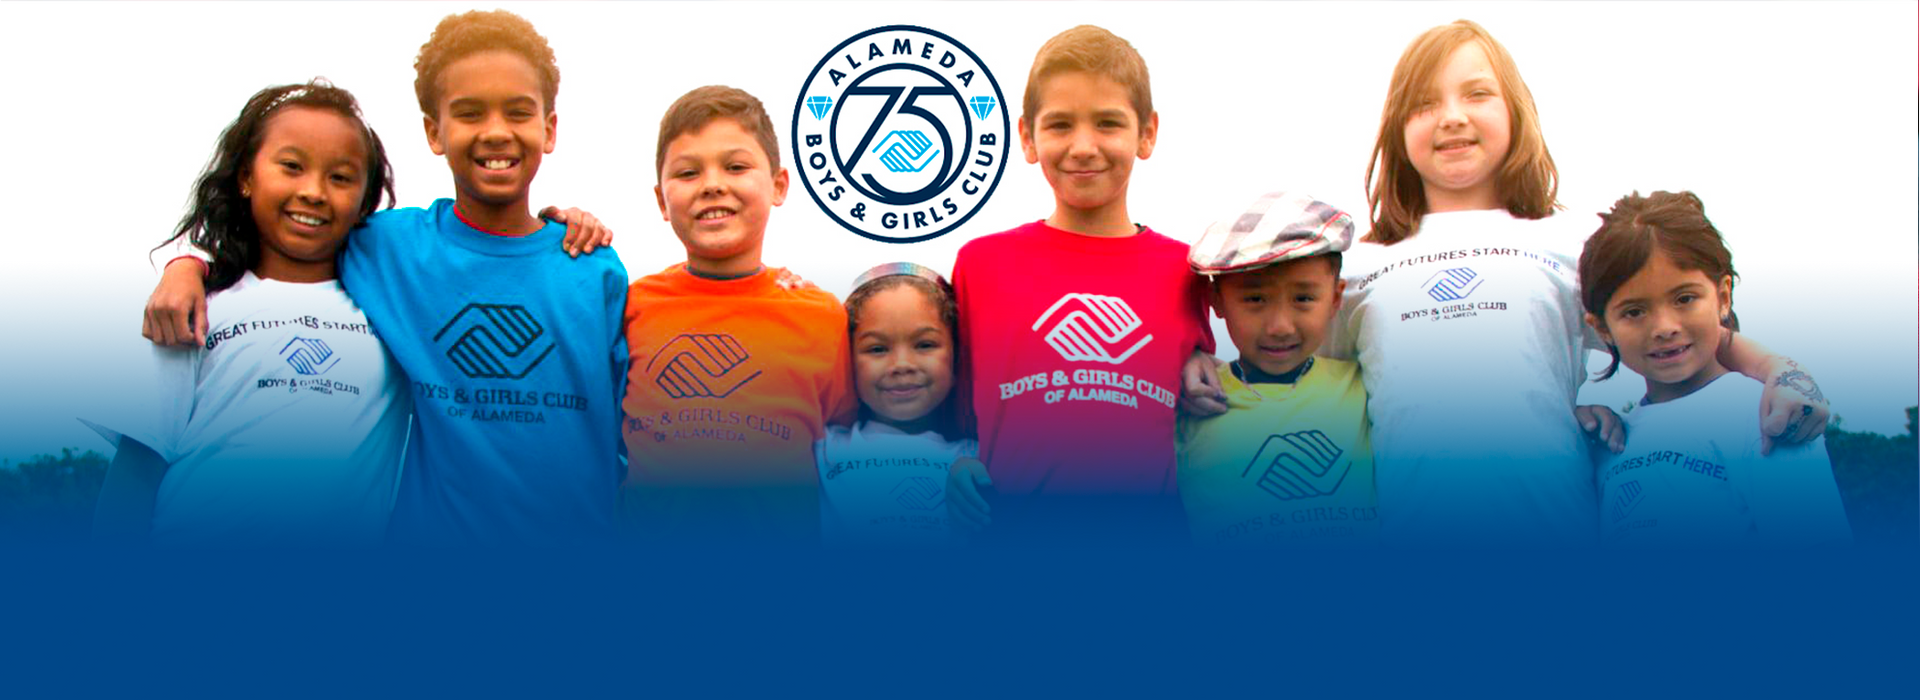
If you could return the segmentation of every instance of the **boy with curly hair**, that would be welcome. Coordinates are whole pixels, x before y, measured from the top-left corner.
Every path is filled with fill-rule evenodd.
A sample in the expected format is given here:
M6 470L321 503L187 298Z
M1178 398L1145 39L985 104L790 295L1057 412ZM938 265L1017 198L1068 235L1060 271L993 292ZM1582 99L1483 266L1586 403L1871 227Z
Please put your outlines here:
M379 211L351 236L340 261L340 279L411 381L416 411L388 536L401 543L505 544L576 541L610 534L621 473L618 403L628 355L621 327L627 276L615 253L605 248L571 261L562 246L566 228L531 214L528 193L543 156L556 147L558 71L552 49L528 21L509 12L473 12L443 18L417 56L415 88L430 149L445 157L454 180L455 198L438 200L429 207ZM200 296L199 269L173 264L154 299Z

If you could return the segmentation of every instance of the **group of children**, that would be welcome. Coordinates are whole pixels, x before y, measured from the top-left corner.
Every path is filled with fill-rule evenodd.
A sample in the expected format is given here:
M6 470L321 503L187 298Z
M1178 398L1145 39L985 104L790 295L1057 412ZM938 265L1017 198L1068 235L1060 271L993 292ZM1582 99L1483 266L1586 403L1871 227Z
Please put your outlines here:
M1199 542L1222 546L1375 540L1467 543L1785 539L1845 539L1847 527L1819 439L1827 408L1810 376L1731 331L1731 258L1693 195L1624 197L1596 234L1554 213L1556 174L1526 88L1505 49L1471 21L1436 27L1414 41L1395 70L1369 177L1372 229L1358 245L1349 215L1301 193L1270 193L1188 245L1132 222L1126 205L1132 165L1152 155L1158 128L1145 63L1126 41L1094 26L1071 28L1042 46L1029 73L1018 132L1026 161L1040 165L1057 203L1050 217L965 243L947 280L911 262L865 272L844 304L760 260L768 219L789 188L772 122L757 99L735 88L701 87L679 98L660 121L654 195L688 258L631 284L591 216L573 209L545 222L531 213L527 190L554 138L558 70L547 42L517 15L477 11L446 18L419 52L416 87L431 149L447 158L457 193L424 209L378 209L391 177L381 145L346 92L319 82L262 90L228 129L178 231L206 261L172 263L148 307L148 337L195 347L159 347L154 397L100 431L119 445L96 519L101 532L163 542L540 543L591 541L841 543ZM1645 405L1622 421L1605 408L1574 406L1587 349L1605 349L1649 381ZM1239 359L1215 361L1207 309L1224 319Z

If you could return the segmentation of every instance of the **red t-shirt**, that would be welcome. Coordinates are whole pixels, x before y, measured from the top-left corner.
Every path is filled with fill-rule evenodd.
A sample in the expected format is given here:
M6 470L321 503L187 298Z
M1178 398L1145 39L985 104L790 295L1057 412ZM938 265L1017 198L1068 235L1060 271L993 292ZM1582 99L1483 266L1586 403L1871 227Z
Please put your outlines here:
M1212 351L1213 340L1205 318L1205 282L1187 267L1188 245L1146 229L1124 239L1083 236L1036 222L968 242L958 253L953 276L959 310L964 368L971 386L971 402L979 431L980 453L999 492L1011 495L1164 495L1174 493L1176 407L1182 366L1196 348Z

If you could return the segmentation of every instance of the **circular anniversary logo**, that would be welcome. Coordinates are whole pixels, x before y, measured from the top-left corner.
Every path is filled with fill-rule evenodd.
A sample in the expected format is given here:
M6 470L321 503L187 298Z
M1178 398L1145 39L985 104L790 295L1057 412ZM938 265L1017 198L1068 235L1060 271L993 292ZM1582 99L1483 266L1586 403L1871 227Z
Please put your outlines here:
M917 26L897 25L872 29L853 36L834 48L815 66L799 96L790 140L803 184L821 208L844 227L864 237L887 242L906 243L933 239L962 225L987 201L1002 175L1010 148L1010 122L998 82L973 52L942 33Z

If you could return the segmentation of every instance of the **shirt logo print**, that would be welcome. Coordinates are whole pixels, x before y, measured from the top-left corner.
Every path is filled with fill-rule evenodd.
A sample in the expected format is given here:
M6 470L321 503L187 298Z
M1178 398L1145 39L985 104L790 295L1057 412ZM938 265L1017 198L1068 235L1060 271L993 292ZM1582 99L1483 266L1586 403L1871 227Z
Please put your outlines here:
M1259 469L1256 485L1273 497L1284 501L1316 497L1335 493L1352 467L1352 460L1341 460L1345 452L1321 431L1312 430L1270 436L1242 473L1244 479Z
M944 506L944 486L931 477L913 476L902 480L890 493L899 505L912 510L927 511Z
M1142 321L1124 300L1116 297L1076 293L1070 293L1060 298L1037 319L1031 329L1038 331L1057 315L1059 319L1045 332L1045 341L1066 360L1120 364L1146 346L1153 336L1148 334L1116 354L1127 339L1142 327Z
M477 379L520 379L526 376L555 349L552 341L540 342L546 335L544 328L534 316L522 306L481 303L470 303L459 312L432 338L437 344L452 335L444 355L467 377Z
M1484 278L1470 268L1462 268L1444 269L1428 280L1423 287L1431 298L1439 302L1456 301L1468 297L1484 282Z
M744 367L751 356L733 336L726 334L682 334L669 341L649 362L645 371L654 375L655 384L671 398L725 398L761 374L760 370Z
M1615 489L1615 493L1610 502L1610 509L1613 522L1617 523L1628 516L1644 497L1644 489L1637 479L1622 483Z
M296 337L280 350L279 354L298 374L311 376L323 374L337 364L341 359L322 340Z

